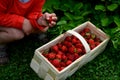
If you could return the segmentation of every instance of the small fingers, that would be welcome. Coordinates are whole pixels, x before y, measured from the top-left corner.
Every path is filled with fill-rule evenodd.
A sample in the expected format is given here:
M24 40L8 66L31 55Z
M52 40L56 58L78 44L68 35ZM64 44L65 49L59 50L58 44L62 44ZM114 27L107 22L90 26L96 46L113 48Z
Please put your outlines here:
M52 27L56 25L56 22L52 21L53 22L49 23L49 27Z
M49 27L52 27L56 25L57 17L55 13L52 13L50 14L46 12L44 15L44 20L45 18L47 22Z

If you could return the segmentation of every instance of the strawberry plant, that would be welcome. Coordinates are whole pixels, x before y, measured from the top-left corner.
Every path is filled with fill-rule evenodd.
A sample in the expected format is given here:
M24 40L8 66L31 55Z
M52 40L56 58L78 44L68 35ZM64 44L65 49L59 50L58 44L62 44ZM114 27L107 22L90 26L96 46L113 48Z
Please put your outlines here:
M84 22L89 20L90 21L107 33L109 36L110 34L112 45L113 43L113 47L116 49L120 46L119 43L120 40L118 34L119 36L120 26L120 15L118 13L120 12L119 8L120 2L117 0L106 0L108 1L102 0L94 1L94 4L92 0L87 1L87 0L82 1L72 0L68 1L68 0L63 1L65 0L47 0L47 1L44 7L43 12L46 11L50 12L54 12L56 13L58 17L58 21L56 27L51 29L48 32L50 36L51 34L50 38L52 39L64 32L75 27L80 24ZM56 36L53 36L54 35Z

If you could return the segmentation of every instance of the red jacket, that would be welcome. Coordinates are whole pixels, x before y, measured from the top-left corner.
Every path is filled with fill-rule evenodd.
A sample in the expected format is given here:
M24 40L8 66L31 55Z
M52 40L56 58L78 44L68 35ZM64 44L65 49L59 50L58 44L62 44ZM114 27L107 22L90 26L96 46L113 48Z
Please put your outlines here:
M22 29L22 27L24 19L25 18L29 19L33 27L38 28L41 30L45 27L43 27L37 24L36 19L37 21L38 17L42 16L42 7L44 4L45 0L30 0L30 1L26 3L22 3L18 1L20 0L0 0L0 26L8 27L19 28L17 29Z

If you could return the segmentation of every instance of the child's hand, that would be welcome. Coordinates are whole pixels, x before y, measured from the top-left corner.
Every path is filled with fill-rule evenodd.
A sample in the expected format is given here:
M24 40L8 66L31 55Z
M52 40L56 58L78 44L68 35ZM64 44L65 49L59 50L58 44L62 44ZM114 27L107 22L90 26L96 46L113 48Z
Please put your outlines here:
M55 13L50 14L46 13L45 12L47 22L48 22L49 27L54 27L52 26L56 25L57 18Z
M52 14L46 13L44 13L43 16L40 17L37 22L39 23L37 24L48 27L54 27L52 26L56 25L57 18L55 13L50 13Z

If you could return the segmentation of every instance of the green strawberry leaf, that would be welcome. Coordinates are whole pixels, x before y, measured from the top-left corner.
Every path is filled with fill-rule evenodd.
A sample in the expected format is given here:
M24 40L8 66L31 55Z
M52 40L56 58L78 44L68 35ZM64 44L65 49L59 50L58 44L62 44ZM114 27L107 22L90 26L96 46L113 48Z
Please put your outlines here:
M64 13L65 16L70 20L74 19L73 18L72 19L73 15L69 13Z
M63 20L59 20L61 21L57 22L57 25L62 25L67 24L67 21Z
M107 26L109 24L109 20L106 16L106 18L102 18L101 21L102 26Z
M117 7L118 9L118 4L112 4L108 6L107 5L107 9L110 11L114 11Z
M83 7L83 3L79 3L74 6L74 10L79 10Z
M98 10L105 11L105 7L102 5L96 5L95 8L95 10Z
M114 16L114 21L117 26L120 27L120 18L118 16Z
M82 13L82 16L85 16L91 13L91 11L86 11Z

